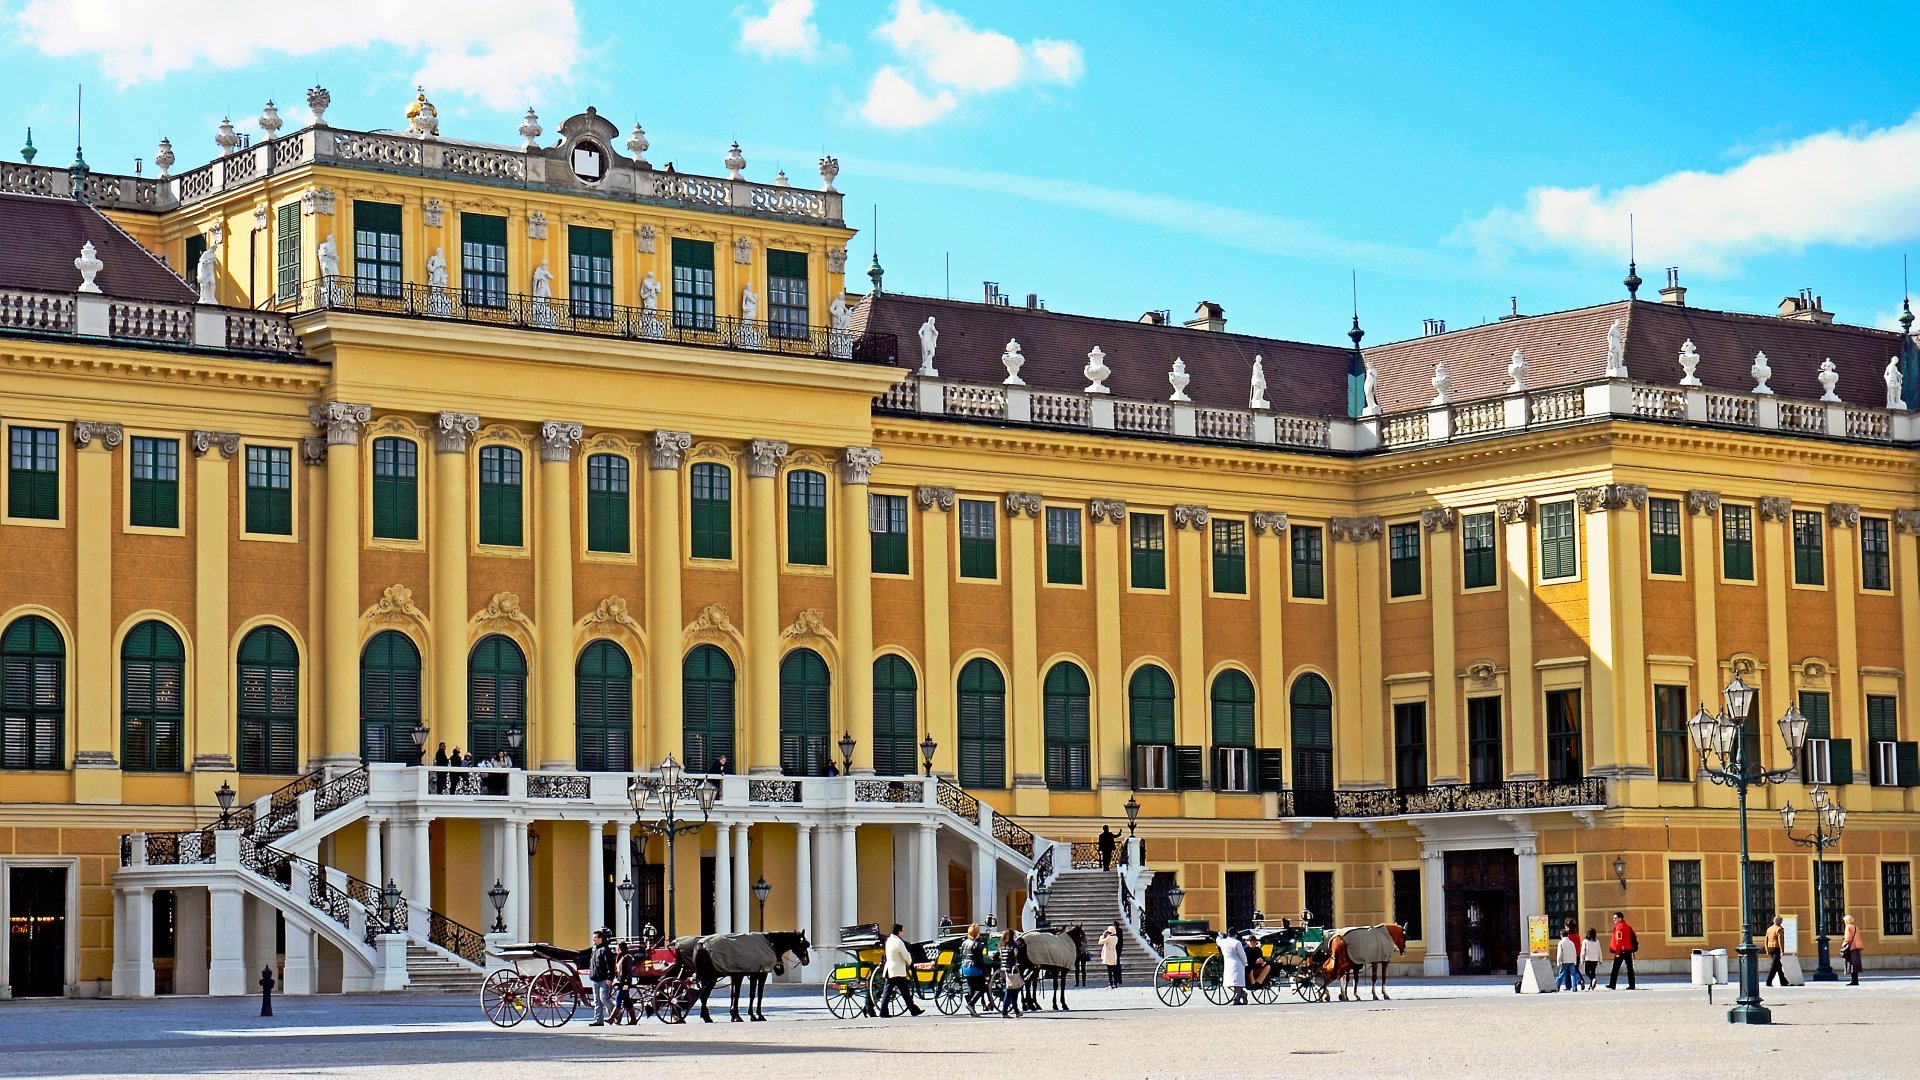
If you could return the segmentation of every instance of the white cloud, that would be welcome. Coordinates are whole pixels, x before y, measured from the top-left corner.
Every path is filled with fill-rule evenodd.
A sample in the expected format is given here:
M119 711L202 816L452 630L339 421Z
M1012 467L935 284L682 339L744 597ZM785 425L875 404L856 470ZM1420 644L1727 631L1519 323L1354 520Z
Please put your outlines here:
M1032 80L1071 84L1084 72L1084 55L1074 42L1041 38L1023 46L1002 32L975 29L961 16L920 0L897 0L892 19L878 27L875 33L911 65L912 72L891 65L880 69L861 114L878 125L899 128L925 126L954 109L961 94L978 94L1001 90ZM923 81L940 89L930 95L919 88Z
M815 0L771 0L765 14L743 18L739 41L742 47L758 52L762 57L785 56L812 57L818 52L821 42L820 34L812 21Z
M15 18L21 33L41 52L52 57L92 56L124 88L203 65L233 70L256 62L261 54L305 56L340 48L388 45L421 56L421 66L412 78L433 93L468 93L495 107L508 108L539 98L542 87L567 81L583 54L572 0L410 0L336 0L327 4L263 4L246 0L30 0Z
M1605 192L1598 186L1576 189L1545 187L1530 190L1520 211L1499 207L1455 234L1494 255L1511 246L1619 254L1626 246L1628 215L1632 214L1640 251L1663 263L1681 263L1709 273L1727 273L1740 258L1820 244L1867 247L1920 237L1920 112L1899 125L1865 132L1830 131L1757 153L1724 172L1680 171L1647 183Z

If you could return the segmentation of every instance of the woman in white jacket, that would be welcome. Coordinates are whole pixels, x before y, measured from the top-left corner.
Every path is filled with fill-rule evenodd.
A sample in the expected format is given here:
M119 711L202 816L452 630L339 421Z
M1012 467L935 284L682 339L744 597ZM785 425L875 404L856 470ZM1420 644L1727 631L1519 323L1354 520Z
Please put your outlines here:
M1590 927L1581 945L1581 953L1584 970L1585 988L1590 990L1597 989L1597 970L1602 957L1602 949L1594 929Z

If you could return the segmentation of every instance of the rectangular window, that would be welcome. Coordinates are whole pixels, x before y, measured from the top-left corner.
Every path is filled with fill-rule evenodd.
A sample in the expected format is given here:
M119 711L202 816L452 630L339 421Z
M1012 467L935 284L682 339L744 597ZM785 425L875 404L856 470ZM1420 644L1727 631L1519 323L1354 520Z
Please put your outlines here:
M1232 932L1252 927L1257 906L1257 871L1228 871L1223 874L1224 879L1226 907L1226 928Z
M798 565L827 566L826 479L824 474L810 470L795 470L788 473L788 516L789 562Z
M192 234L187 237L185 243L185 260L180 275L197 290L197 278L199 262L210 246L206 234Z
M1871 771L1870 782L1877 786L1898 786L1900 782L1897 745L1898 729L1897 698L1887 695L1867 695L1866 700L1867 734L1869 742Z
M1403 928L1405 938L1409 940L1424 940L1421 930L1421 918L1424 900L1419 869L1394 869L1392 875L1393 921Z
M501 446L484 446L480 448L479 471L479 541L481 545L515 547L522 545L522 453L517 449Z
M1495 516L1492 512L1464 515L1461 520L1461 528L1463 559L1463 588L1470 589L1492 587L1498 584L1497 548L1495 534Z
M300 293L302 246L300 205L296 202L280 206L276 212L277 224L275 240L275 291L277 301L285 302L297 299Z
M1047 582L1054 584L1083 584L1082 527L1081 511L1077 508L1047 507L1046 515Z
M1242 595L1247 593L1246 574L1246 522L1238 520L1215 520L1211 523L1213 552L1212 563L1214 592Z
M1881 865L1882 889L1882 936L1907 936L1914 934L1912 906L1911 862L1888 862Z
M1468 699L1468 719L1470 783L1482 786L1498 784L1504 782L1503 734L1501 700L1498 696Z
M1683 574L1681 548L1681 511L1679 500L1655 498L1648 501L1649 539L1649 558L1650 574L1678 576Z
M1419 596L1423 590L1420 525L1416 522L1391 525L1389 529L1390 597Z
M1569 921L1578 927L1580 922L1577 862L1545 863L1541 865L1544 907L1550 933L1558 936Z
M1130 539L1130 584L1135 589L1166 589L1165 542L1165 516L1158 514L1131 513L1129 517Z
M1752 920L1751 933L1756 937L1761 937L1777 913L1777 898L1775 880L1775 864L1771 861L1754 860L1748 863L1748 894L1751 900Z
M1393 711L1396 785L1402 789L1422 789L1428 785L1427 757L1426 706L1424 702L1394 704Z
M1688 709L1688 688L1684 686L1663 686L1654 687L1654 703L1656 726L1657 778L1662 781L1690 781L1690 764L1692 749L1686 724L1690 716Z
M1753 509L1749 506L1722 505L1721 511L1723 552L1722 573L1727 580L1754 581L1753 542Z
M1160 791L1172 789L1171 772L1172 747L1167 745L1135 744L1138 785L1141 790Z
M1324 531L1321 527L1307 526L1291 526L1290 531L1292 595L1297 598L1325 599L1324 572Z
M1817 586L1825 585L1824 570L1824 527L1821 513L1817 511L1792 511L1792 520L1795 584Z
M59 462L59 429L9 427L8 515L15 518L58 520L60 505Z
M1539 507L1540 524L1541 580L1555 580L1577 577L1579 571L1574 502L1543 503Z
M409 439L382 437L373 441L373 463L372 519L373 535L378 538L418 540L418 445Z
M629 504L630 494L629 462L626 457L615 454L594 454L588 458L587 487L588 551L624 554L630 550Z
M356 290L363 296L399 298L402 291L402 209L399 205L354 201L354 269Z
M794 252L769 249L767 253L768 279L768 334L775 339L808 340L809 301L807 255L803 252Z
M266 535L292 535L291 448L250 446L246 446L246 471L245 532Z
M1818 881L1820 916L1819 922L1824 924L1824 929L1814 931L1818 933L1823 932L1834 938L1843 937L1845 930L1846 899L1845 890L1846 867L1844 859L1828 858L1816 864Z
M179 528L179 440L135 436L129 440L129 467L131 471L129 494L129 522L131 526L170 529Z
M1216 790L1230 793L1243 793L1252 790L1253 751L1244 747L1224 747L1217 747Z
M712 242L678 238L672 239L672 258L673 318L675 327L711 330L715 325L715 303L714 246Z
M997 517L995 504L987 501L961 500L959 505L960 513L960 576L965 578L994 579L997 575Z
M463 212L460 216L460 250L463 298L467 306L504 310L508 302L506 218Z
M1862 566L1862 588L1868 590L1891 591L1890 562L1889 524L1887 519L1863 518L1860 523L1860 534Z
M1302 875L1303 908L1302 917L1304 925L1326 928L1332 928L1337 914L1335 907L1335 876L1333 871L1304 871Z
M1549 780L1568 781L1581 779L1583 775L1583 762L1581 728L1581 692L1577 690L1549 691L1545 696Z
M872 573L904 575L911 573L908 530L908 501L906 496L869 494L869 525L871 541Z
M611 319L613 303L612 236L611 230L569 225L569 298L573 317L603 320Z
M1669 880L1670 936L1678 938L1698 938L1704 936L1701 879L1701 862L1697 860L1674 860L1669 863Z
M691 466L691 558L727 560L732 558L731 545L731 469L722 464L703 462Z

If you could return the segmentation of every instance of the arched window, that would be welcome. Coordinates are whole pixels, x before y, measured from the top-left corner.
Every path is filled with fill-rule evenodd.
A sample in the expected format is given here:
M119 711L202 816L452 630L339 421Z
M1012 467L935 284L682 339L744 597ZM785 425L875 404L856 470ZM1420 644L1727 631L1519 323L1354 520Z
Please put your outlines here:
M128 771L182 771L184 718L184 647L178 635L165 622L147 621L135 626L122 643L122 713L121 768Z
M885 655L875 661L873 680L873 767L876 774L884 776L908 776L918 773L917 746L917 681L911 666L899 655Z
M806 649L798 649L788 654L781 664L780 704L781 768L786 776L824 776L830 762L830 676L826 665L816 652Z
M603 639L589 644L578 657L576 675L576 767L583 771L629 772L632 762L632 664L626 652L613 642Z
M1255 694L1251 680L1242 672L1230 668L1216 676L1211 688L1212 737L1215 749L1215 788L1224 792L1247 792L1264 788L1255 774Z
M0 701L3 705L3 736L0 740L0 767L11 769L64 769L63 744L65 714L64 695L64 642L51 622L40 616L24 616L9 625L0 640Z
M475 647L470 657L469 672L469 753L481 758L491 758L506 748L515 766L525 768L524 738L527 718L526 676L527 666L524 655L515 641L496 633L483 638ZM512 731L520 732L523 746L512 748L508 734Z
M1048 787L1057 790L1087 790L1091 786L1090 763L1090 687L1084 672L1074 663L1062 662L1051 667L1044 684L1044 715L1046 758L1046 780Z
M242 641L238 655L238 772L292 775L298 768L299 662L294 642L282 629L264 625L250 632Z
M1317 805L1324 802L1327 814L1331 812L1331 793L1333 789L1332 744L1332 696L1328 683L1317 674L1307 673L1295 680L1290 693L1291 722L1293 745L1293 766L1296 813L1307 813L1309 808L1303 803L1303 795L1318 794L1312 801Z
M996 665L984 658L975 658L964 667L959 678L959 777L962 787L999 789L1006 787L1005 679Z
M373 486L371 494L373 537L406 540L418 540L418 446L413 441L395 436L373 439Z
M1137 670L1129 684L1129 722L1133 751L1134 787L1143 790L1175 790L1178 778L1174 772L1175 698L1173 682L1164 669L1150 665Z
M683 763L686 769L696 772L718 771L717 762L722 756L728 760L728 771L736 771L734 753L736 713L735 667L723 649L705 643L691 651L683 662Z
M407 635L395 630L385 630L371 638L363 650L361 665L361 758L366 763L420 764L424 748L413 743L412 732L421 719L421 658L418 649Z

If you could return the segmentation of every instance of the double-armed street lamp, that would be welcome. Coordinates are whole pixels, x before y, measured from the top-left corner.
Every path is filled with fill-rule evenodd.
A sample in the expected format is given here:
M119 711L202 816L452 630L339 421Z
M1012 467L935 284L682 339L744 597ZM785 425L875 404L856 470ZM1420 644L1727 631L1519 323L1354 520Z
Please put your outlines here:
M675 907L675 839L679 834L696 832L705 826L717 795L717 790L709 780L687 777L682 766L669 754L663 761L656 777L635 777L628 785L629 801L636 815L637 827L644 832L664 837L667 842L667 931L669 939L677 937L677 923ZM702 815L700 821L683 823L677 813L685 799L696 800ZM648 822L641 817L650 802L658 804L661 820Z
M1824 900L1824 851L1838 843L1845 824L1846 810L1837 803L1832 801L1823 787L1816 785L1810 793L1814 811L1815 826L1813 833L1804 837L1794 834L1793 829L1798 812L1788 801L1780 811L1789 839L1801 846L1814 847L1816 854L1816 870L1814 882L1814 916L1818 950L1818 967L1813 977L1815 981L1835 981L1838 977L1831 966L1826 906Z
M1740 826L1740 862L1742 907L1740 956L1740 996L1728 1015L1729 1023L1770 1024L1772 1015L1761 1003L1754 936L1747 820L1747 789L1783 782L1797 775L1795 768L1765 770L1758 761L1749 761L1743 721L1753 709L1756 693L1737 673L1723 692L1726 708L1718 717L1709 714L1703 703L1687 726L1691 743L1700 756L1701 774L1711 782L1737 790ZM1790 758L1796 758L1805 742L1808 720L1791 706L1777 723Z

